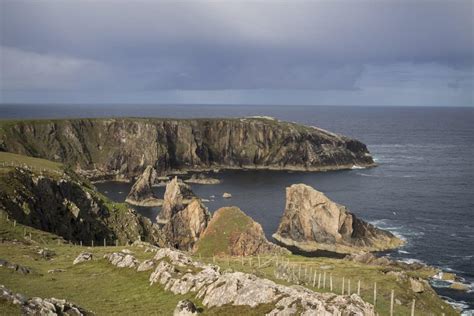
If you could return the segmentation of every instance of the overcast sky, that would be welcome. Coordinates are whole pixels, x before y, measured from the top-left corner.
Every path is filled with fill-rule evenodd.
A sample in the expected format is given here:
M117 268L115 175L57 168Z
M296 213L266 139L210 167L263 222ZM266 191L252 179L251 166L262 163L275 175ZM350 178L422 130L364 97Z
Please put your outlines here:
M363 105L425 105L474 106L474 31L473 27L474 1L427 1L350 0L340 1L154 1L86 1L0 0L0 68L0 102L49 103L195 103Z

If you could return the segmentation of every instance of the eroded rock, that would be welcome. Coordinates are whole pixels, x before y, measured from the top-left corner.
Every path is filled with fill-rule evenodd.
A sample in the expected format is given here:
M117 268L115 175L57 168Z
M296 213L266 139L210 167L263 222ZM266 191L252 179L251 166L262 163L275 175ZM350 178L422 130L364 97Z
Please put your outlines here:
M136 258L130 254L128 254L120 252L115 252L117 253L108 254L104 255L104 259L105 258L111 263L116 266L120 268L136 268L139 264L138 260L134 259Z
M157 198L153 192L152 187L155 182L157 178L157 172L153 166L147 166L143 173L135 182L126 198L126 202L134 205L145 206L161 206L163 201Z
M198 313L197 309L193 302L189 300L183 300L179 301L173 313L173 316L190 316L197 315Z
M286 207L277 231L273 237L281 243L287 246L293 246L305 252L312 252L321 250L339 253L358 253L362 251L377 251L395 248L403 244L403 241L396 237L392 233L380 229L359 219L344 207L332 201L322 193L305 184L296 184L286 188Z

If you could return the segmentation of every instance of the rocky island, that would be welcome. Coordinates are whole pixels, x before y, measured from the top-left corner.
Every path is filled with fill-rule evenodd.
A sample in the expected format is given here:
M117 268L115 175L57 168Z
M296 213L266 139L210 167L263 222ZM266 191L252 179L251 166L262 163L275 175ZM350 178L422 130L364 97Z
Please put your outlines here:
M157 198L151 189L153 185L157 179L157 173L155 169L151 166L147 166L147 167L141 176L137 180L132 187L125 201L130 204L134 205L143 206L162 206L163 200Z
M312 252L323 251L344 254L372 251L379 251L396 248L402 245L403 241L396 237L392 233L380 229L358 218L344 207L332 201L322 193L305 184L296 184L286 188L286 207L277 231L273 236L278 241L284 245L294 247L304 252Z

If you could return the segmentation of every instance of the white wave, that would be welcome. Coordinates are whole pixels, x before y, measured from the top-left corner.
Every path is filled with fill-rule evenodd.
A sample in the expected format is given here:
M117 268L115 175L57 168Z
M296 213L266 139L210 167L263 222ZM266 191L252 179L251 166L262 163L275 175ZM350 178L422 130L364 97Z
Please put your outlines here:
M355 165L354 165L350 168L353 170L362 169L366 169L366 167Z
M356 174L361 176L370 177L381 177L377 175L372 175L364 173L358 172Z
M402 254L409 254L409 252L404 250L400 250L399 248L398 252Z
M401 259L397 260L397 261L409 264L417 263L422 264L426 264L426 263L418 259L411 258L407 258L405 259Z

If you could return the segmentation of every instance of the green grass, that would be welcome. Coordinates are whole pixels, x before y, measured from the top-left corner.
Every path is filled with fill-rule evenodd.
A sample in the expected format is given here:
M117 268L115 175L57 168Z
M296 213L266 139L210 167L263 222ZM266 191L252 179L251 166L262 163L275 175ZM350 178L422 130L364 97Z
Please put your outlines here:
M260 305L256 308L228 306L208 309L202 306L202 302L195 298L195 292L184 295L176 295L166 291L159 285L150 286L148 280L151 271L139 273L131 269L114 267L102 258L104 254L122 250L126 246L112 247L83 247L67 244L54 235L17 224L14 228L12 221L7 221L4 212L0 217L0 238L7 241L0 244L0 258L31 268L33 272L26 276L15 273L10 269L0 268L0 282L12 291L31 296L64 298L100 315L119 314L127 315L132 313L158 315L171 315L178 301L185 298L190 299L203 310L203 315L227 315L231 314L260 315L271 310L272 304ZM343 260L324 258L310 258L293 255L285 255L282 260L290 260L290 264L310 268L319 272L326 265L327 276L327 288L323 289L306 285L310 289L319 292L329 292L329 273L333 274L333 292L340 294L342 277L351 280L353 294L356 290L357 281L361 280L361 297L371 303L373 299L373 283L377 281L378 297L376 309L380 315L388 315L390 300L390 291L395 289L395 297L402 302L401 306L395 304L395 315L408 315L412 299L416 297L416 315L439 314L454 315L458 314L431 290L418 294L411 292L406 282L397 282L396 278L385 274L383 267L365 265ZM245 257L243 266L241 259L236 257L207 257L202 254L194 257L208 263L215 261L224 270L229 269L251 273L273 280L281 284L292 285L283 280L274 279L274 264L258 268L258 257ZM93 253L95 260L73 266L72 262L77 255L85 250ZM154 253L145 253L141 247L126 247L134 252L134 256L140 261L153 258ZM38 249L46 247L56 253L52 260L46 260L37 254ZM9 304L0 304L0 314L10 315L17 310ZM425 277L432 274L432 270L426 269L408 274ZM66 272L51 274L47 270L58 269L66 269ZM262 264L273 257L262 257L259 258ZM28 238L31 231L32 241Z
M252 225L253 220L244 213L238 207L225 207L220 209L214 214L208 226L204 235L200 239L197 244L197 253L205 257L211 257L214 255L224 255L229 254L229 245L231 236L242 233Z
M41 171L45 170L47 172L63 172L63 165L49 160L39 158L35 158L27 156L6 152L0 152L0 170L6 170L10 169L14 167L21 167L26 165L36 171Z

